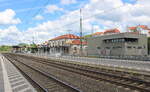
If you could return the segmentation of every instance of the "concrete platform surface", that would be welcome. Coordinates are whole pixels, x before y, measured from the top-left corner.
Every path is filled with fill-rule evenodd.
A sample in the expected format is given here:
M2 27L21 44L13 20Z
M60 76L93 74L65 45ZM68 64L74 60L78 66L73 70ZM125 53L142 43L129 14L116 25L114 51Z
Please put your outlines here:
M14 65L0 54L0 92L37 92L29 82L24 77L17 69Z
M85 63L90 64L102 65L106 66L123 68L132 69L144 71L150 72L150 61L142 61L130 60L126 60L112 59L100 58L96 58L80 57L64 56L57 57L45 54L24 54L22 55L27 55L32 56L44 58L57 59L65 60L73 62Z

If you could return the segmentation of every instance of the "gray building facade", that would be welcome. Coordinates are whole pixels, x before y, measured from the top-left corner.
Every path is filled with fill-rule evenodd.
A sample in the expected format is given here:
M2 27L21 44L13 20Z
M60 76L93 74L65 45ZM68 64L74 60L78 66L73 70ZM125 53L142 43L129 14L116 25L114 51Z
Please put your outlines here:
M148 55L147 49L148 51L147 44L147 36L144 34L138 34L131 32L127 32L125 33L109 34L105 35L101 35L88 38L87 39L87 43L88 47L87 50L88 56L139 56Z

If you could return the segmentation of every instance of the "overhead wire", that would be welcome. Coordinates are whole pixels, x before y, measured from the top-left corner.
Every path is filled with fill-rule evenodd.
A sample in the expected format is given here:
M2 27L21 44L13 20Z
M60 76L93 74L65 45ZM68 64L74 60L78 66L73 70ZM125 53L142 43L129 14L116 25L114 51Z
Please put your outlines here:
M122 7L124 7L124 5L121 5L121 6L113 8L108 10L104 10L104 11L90 16L83 18L82 22L83 21L84 21L91 18L95 17L101 14L112 12L114 10L118 9ZM52 30L58 30L63 28L67 26L70 26L79 22L79 20L77 20L72 22L71 22L60 27L55 28Z
M34 13L32 17L34 17L40 13L41 13L41 12L43 8L40 8L35 14ZM51 0L47 0L43 6L44 7L48 5L50 1Z
M84 21L91 18L95 17L101 14L108 13L120 8L126 6L124 5L124 4L117 7L112 8L108 10L105 10L99 13L97 13L93 15L83 18L83 22ZM70 26L79 22L79 20L75 20L75 21L69 23L59 27L55 28L53 28L53 30L57 30L57 31L68 26ZM43 8L40 8L37 12L32 15L32 17L34 17L40 13L41 13L41 12ZM44 3L43 7L47 6L50 0L47 0L45 4ZM30 21L26 22L27 23Z
M29 20L24 18L30 18L27 16L31 14L31 10L29 8L29 11L25 14L23 18L25 20ZM37 2L32 5L34 6L38 4L39 3ZM32 6L31 8L33 8Z
M50 0L48 0L44 3L41 8L38 9L32 16L30 16L32 18L39 14L39 13L41 13L42 10L44 7L48 5ZM26 23L28 23L29 22L29 19L26 20ZM35 4L37 4L37 2ZM26 14L29 15L29 14ZM43 7L43 8L42 7ZM31 13L31 12L30 13Z
M125 6L124 4L122 5L121 5L117 7L112 8L108 10L105 10L99 13L94 14L90 16L83 18L83 22L84 21L91 18L98 16L102 14L111 12L115 10ZM63 28L65 28L74 24L75 24L79 22L79 20L75 20L75 21L69 23L59 27L52 29L55 30L59 30ZM43 8L41 8L37 10L38 11L34 13L31 17L35 17L36 15L40 14ZM44 3L43 7L47 6L49 4L50 0L48 0ZM26 19L26 23L30 22L29 21L29 19ZM27 15L31 13L31 12L32 11L28 12L28 14ZM137 1L139 0L135 0ZM26 17L26 16L25 15L25 17ZM28 17L27 16L27 18L28 18ZM4 26L5 26L5 25L4 24Z
M50 1L51 0L47 0L41 7L41 8L38 9L35 13L30 16L32 18L41 13L44 7L48 5ZM28 24L30 22L29 17L26 16L32 13L30 10L26 15L25 17L27 18L24 23L24 25ZM36 3L33 4L36 5L38 3L37 0ZM32 38L33 38L33 37L32 36Z
M94 14L90 16L83 18L82 21L84 21L91 18L98 16L102 14L111 12L117 9L119 9L126 6L124 5L126 4L123 4L117 7L112 8L107 10L105 10L99 13ZM54 28L54 30L58 30L63 28L67 26L70 26L79 22L79 20L77 20L72 22L71 22L60 27ZM138 0L135 1L137 2Z

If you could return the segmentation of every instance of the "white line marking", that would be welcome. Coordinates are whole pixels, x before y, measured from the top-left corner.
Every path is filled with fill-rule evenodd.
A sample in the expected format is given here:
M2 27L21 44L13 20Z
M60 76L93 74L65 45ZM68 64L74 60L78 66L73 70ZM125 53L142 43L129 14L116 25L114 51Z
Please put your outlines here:
M12 89L15 89L24 85L28 85L28 84L24 82L24 83L21 84L13 87ZM29 89L29 86L28 87Z
M8 76L6 70L4 63L4 59L2 55L0 55L2 68L3 70L3 74L4 82L4 86L5 92L12 92L10 83L9 82Z
M26 92L27 90L31 90L31 92L33 92L32 89L28 88L22 90L19 92Z
M12 82L11 85L21 82L25 81L23 80L17 80L19 81Z
M11 81L15 80L19 78L21 78L21 76L16 76L18 77L14 77L10 78L9 76L9 80Z

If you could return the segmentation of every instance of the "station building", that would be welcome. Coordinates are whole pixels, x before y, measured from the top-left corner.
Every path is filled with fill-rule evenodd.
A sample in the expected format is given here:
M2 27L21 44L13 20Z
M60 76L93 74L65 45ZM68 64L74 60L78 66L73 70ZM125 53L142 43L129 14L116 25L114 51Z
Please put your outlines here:
M81 44L80 38L81 37L71 34L64 34L66 35L62 35L49 40L43 44L44 45L39 46L39 51L41 51L41 50L50 54L61 53L63 55L80 55L81 51L80 48L82 43L82 45L83 49L82 50L83 55L86 55L87 53L86 49L87 47L87 42L83 40L82 42Z
M41 53L39 54L44 53L49 53L50 47L49 49L48 42L48 41L43 42L45 43L39 44L37 46L38 53Z
M104 34L100 33L100 35L98 35L87 38L87 44L88 48L87 50L88 56L135 56L146 55L148 54L147 45L147 35L145 34L141 34L137 32L129 32L119 33L121 32L117 29L109 29L111 30L107 30L102 33Z

